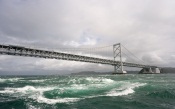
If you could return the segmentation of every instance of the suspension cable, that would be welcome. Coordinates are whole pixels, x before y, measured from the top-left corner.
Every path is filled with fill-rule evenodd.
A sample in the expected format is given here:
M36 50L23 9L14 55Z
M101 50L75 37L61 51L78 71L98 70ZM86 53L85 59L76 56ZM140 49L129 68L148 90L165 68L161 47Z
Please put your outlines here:
M134 59L129 57L128 55L123 52L121 53L124 54L127 58L133 60L131 61L136 61Z
M121 44L123 48L124 48L137 59L144 63L146 63L144 61L140 59L136 56L134 54Z

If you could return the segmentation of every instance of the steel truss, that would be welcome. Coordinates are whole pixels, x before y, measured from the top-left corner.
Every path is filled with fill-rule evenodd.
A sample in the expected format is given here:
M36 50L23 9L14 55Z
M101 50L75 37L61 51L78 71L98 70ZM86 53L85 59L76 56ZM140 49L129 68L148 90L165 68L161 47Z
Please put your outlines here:
M120 64L119 65L115 65L114 68L114 72L123 72L123 65L122 58L122 54L121 49L122 51L121 46L121 45L119 42L118 44L114 44L113 47L113 48L114 61L116 61L116 58L119 58Z
M121 66L121 63L120 61L116 61L107 59L98 58L86 56L77 55L66 53L52 51L46 50L36 49L27 47L12 45L2 45L1 43L0 48L0 54L3 55L12 55L17 56L34 57L41 58L56 59L63 60L74 61L87 62L92 63L105 64L115 66ZM146 68L157 68L156 66L152 66L139 64L124 62L122 62L122 65L125 66L131 67Z

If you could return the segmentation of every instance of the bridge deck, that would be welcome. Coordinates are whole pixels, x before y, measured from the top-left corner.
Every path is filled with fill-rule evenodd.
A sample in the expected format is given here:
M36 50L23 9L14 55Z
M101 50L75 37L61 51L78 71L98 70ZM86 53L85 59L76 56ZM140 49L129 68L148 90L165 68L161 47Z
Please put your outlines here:
M86 56L77 55L65 53L58 52L45 50L31 48L27 47L12 45L0 45L0 54L4 55L8 55L23 56L29 57L46 58L55 59L64 60L77 61L84 62L95 63L106 64L114 66L117 66L121 64L119 63L121 62L107 59L98 58ZM140 64L133 63L123 62L123 66L133 67L144 68L156 68L156 66L152 66Z

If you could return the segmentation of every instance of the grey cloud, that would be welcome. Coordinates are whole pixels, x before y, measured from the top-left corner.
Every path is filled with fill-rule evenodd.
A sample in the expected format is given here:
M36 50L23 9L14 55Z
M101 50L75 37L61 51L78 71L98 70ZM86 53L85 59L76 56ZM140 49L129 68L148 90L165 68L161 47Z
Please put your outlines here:
M60 48L65 48L92 47L108 45L120 42L137 56L141 59L150 62L154 62L155 65L168 66L172 66L171 64L175 62L174 60L169 61L163 57L171 57L166 53L171 52L175 52L173 48L175 45L174 40L175 42L175 34L174 30L175 26L175 16L174 12L175 8L175 1L171 0L148 0L144 1L136 0L77 0L55 0L51 1L45 0L0 0L0 43L12 44L16 44L30 46L35 46L45 48L49 48L53 49ZM21 58L15 58L15 57L10 60L6 59L1 64L1 69L9 68L6 66L10 64L12 69L23 64L27 70L31 70L36 69L39 65L33 64L41 61L43 59L38 59L34 58L26 59L27 63ZM97 55L106 56L111 56L111 54L106 54L105 51L98 51ZM89 64L86 64L84 68L88 69ZM69 66L65 64L66 68ZM45 60L43 63L47 63ZM54 62L57 63L58 61ZM51 69L52 67L48 68Z

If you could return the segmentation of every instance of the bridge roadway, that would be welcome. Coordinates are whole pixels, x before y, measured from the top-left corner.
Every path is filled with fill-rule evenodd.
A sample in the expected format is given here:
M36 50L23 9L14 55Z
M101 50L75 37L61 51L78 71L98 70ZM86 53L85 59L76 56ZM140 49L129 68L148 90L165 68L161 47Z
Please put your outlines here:
M0 44L0 54L5 55L9 55L22 56L31 57L44 58L55 59L64 60L75 61L86 62L93 63L106 64L114 66L118 66L120 65L120 61L116 61L107 59L98 58L86 56L77 55L65 53L58 52L45 50L39 49L37 49L26 47L14 45L4 45ZM152 66L141 64L131 63L127 62L123 62L123 66L131 67L144 68L157 68L157 66Z

